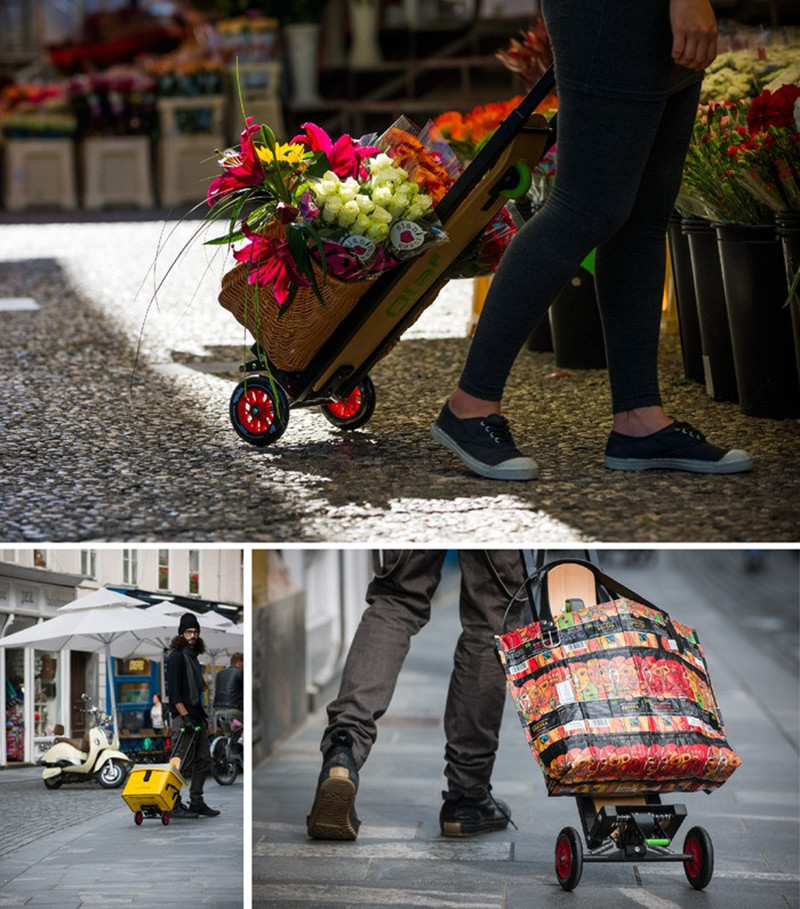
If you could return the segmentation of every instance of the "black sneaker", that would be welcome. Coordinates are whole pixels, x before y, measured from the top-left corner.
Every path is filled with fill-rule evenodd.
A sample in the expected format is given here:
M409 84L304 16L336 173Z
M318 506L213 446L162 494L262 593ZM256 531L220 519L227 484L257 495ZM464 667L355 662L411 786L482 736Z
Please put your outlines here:
M669 469L708 474L736 473L750 470L753 465L752 459L747 452L740 450L725 450L706 442L704 435L686 422L674 422L658 432L642 437L628 436L614 431L610 433L605 450L604 465L609 469L626 470Z
M352 752L352 739L348 733L336 733L332 743L325 754L312 809L307 818L307 832L312 838L335 840L356 840L360 823L354 807L359 778Z
M443 836L464 837L506 829L509 823L513 825L509 805L494 798L489 790L480 797L470 797L458 792L442 791L444 801L440 813L440 828Z
M196 805L190 802L189 811L196 812L196 816L215 817L220 816L220 811L212 808L203 802Z
M507 420L500 415L462 419L455 417L446 402L436 422L432 425L431 434L433 438L459 457L475 474L492 479L513 480L532 480L538 475L538 468L534 461L524 455L515 447Z
M170 813L172 819L195 819L199 817L199 814L186 806L182 802L178 801Z

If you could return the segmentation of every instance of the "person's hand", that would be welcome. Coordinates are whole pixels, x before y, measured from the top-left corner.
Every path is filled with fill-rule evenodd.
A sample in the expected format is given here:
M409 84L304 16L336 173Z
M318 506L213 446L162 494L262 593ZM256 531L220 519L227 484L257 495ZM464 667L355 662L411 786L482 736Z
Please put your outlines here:
M670 0L670 19L673 38L672 57L675 62L692 70L704 70L717 56L717 21L709 0Z

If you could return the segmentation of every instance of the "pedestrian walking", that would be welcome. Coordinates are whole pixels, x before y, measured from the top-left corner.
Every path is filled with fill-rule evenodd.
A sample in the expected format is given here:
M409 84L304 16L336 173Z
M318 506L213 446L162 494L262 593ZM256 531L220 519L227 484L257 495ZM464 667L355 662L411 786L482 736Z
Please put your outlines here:
M232 719L243 720L243 698L244 682L243 663L244 659L242 652L234 652L230 658L230 664L216 676L215 687L214 710L220 712L224 712Z
M199 621L195 613L187 612L181 616L178 633L172 640L166 663L166 680L173 731L181 736L176 755L181 761L181 772L186 777L191 771L190 790L190 801L187 809L179 800L172 812L174 818L196 818L202 816L213 817L218 816L220 812L208 806L204 800L204 784L211 768L210 749L206 711L203 706L202 697L206 687L198 657L205 652L205 645L200 635Z
M323 764L306 828L313 838L355 840L360 824L355 807L360 772L378 735L376 721L387 711L412 637L429 622L432 597L439 584L446 550L383 551L375 556L375 572L365 595L368 603L349 649L338 695L327 708L328 724L321 741ZM504 612L524 579L523 566L518 550L458 550L461 579L459 605L462 630L456 645L445 710L445 775L448 785L440 812L440 829L444 836L465 836L503 829L511 822L509 806L492 795L491 782L505 697L505 680L495 653L493 634L501 629Z
M571 279L588 253L596 249L595 281L606 346L613 418L603 463L610 469L631 470L665 468L704 473L732 473L751 469L753 460L746 452L716 447L688 423L672 421L664 409L658 383L657 356L665 266L665 234L677 194L697 108L703 71L717 54L717 23L709 0L542 0L542 11L553 48L558 92L558 154L554 189L543 208L521 228L505 254L491 284L459 382L431 429L432 435L477 474L494 479L529 480L538 476L537 463L517 449L500 406L506 381L517 354L562 287Z

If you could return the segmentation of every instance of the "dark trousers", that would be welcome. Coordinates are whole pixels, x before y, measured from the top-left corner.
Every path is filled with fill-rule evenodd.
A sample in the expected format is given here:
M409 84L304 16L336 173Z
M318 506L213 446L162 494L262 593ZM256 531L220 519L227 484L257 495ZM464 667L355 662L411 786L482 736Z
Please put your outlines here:
M200 805L203 801L204 783L211 769L210 745L207 725L203 721L199 732L195 734L193 739L191 735L182 735L176 750L176 756L180 757L181 763L180 773L186 780L191 773L190 788L190 804ZM183 722L180 717L173 717L172 722L173 735L179 736Z
M657 354L666 259L665 231L680 185L683 164L697 107L700 84L689 75L676 91L659 96L657 92L623 95L616 85L624 80L632 93L639 84L651 87L648 78L669 88L672 71L650 73L646 66L654 53L670 58L668 23L662 24L663 38L653 33L651 50L636 57L638 72L629 61L628 47L637 46L638 36L621 30L612 31L620 47L594 48L591 44L593 19L569 18L569 4L549 3L547 7L559 12L548 20L555 51L558 82L558 133L555 189L542 209L519 232L505 254L491 285L459 384L463 391L486 400L501 401L507 378L517 354L560 290L573 277L587 253L596 248L595 280L606 346L613 413L661 404L657 371ZM624 5L599 2L580 6L603 23L610 7ZM627 4L623 8L649 17L652 5ZM591 66L599 60L606 64L601 72ZM613 66L620 62L620 75Z
M495 759L505 696L505 679L495 652L493 634L501 630L504 611L523 579L521 558L517 550L458 550L462 578L459 603L462 631L456 646L445 711L445 775L451 790L477 796L487 792ZM386 572L378 571L367 589L368 606L356 631L345 664L339 694L327 709L329 722L320 745L324 753L335 731L348 731L354 740L354 757L358 767L364 764L377 737L376 723L389 706L411 639L430 619L431 598L439 584L446 550L383 551Z

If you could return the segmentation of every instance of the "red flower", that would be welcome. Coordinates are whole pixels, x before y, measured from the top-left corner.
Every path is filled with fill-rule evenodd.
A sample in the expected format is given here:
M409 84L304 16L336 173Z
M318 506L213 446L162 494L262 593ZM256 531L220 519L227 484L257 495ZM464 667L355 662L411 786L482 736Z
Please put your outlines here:
M243 187L260 185L264 178L263 165L256 151L252 138L253 134L260 131L261 127L253 122L253 117L247 117L245 129L241 132L241 140L238 153L230 149L224 157L222 163L226 171L210 183L207 195L207 203L211 207L220 199Z
M768 129L769 126L794 128L794 105L800 94L800 85L787 84L773 92L765 90L753 100L747 115L747 123L750 133Z
M288 242L284 237L269 237L253 233L246 224L242 224L242 231L249 241L248 245L232 254L237 261L250 263L251 267L248 276L248 283L263 286L271 286L277 303L281 305L285 303L293 286L310 286L310 281L298 270Z
M334 142L324 129L312 123L305 123L301 126L306 132L292 138L291 143L304 143L313 151L321 151L326 155L331 169L336 175L342 179L349 177L358 178L367 178L367 171L363 164L363 160L378 153L380 149L375 146L360 146L348 135L344 134Z

